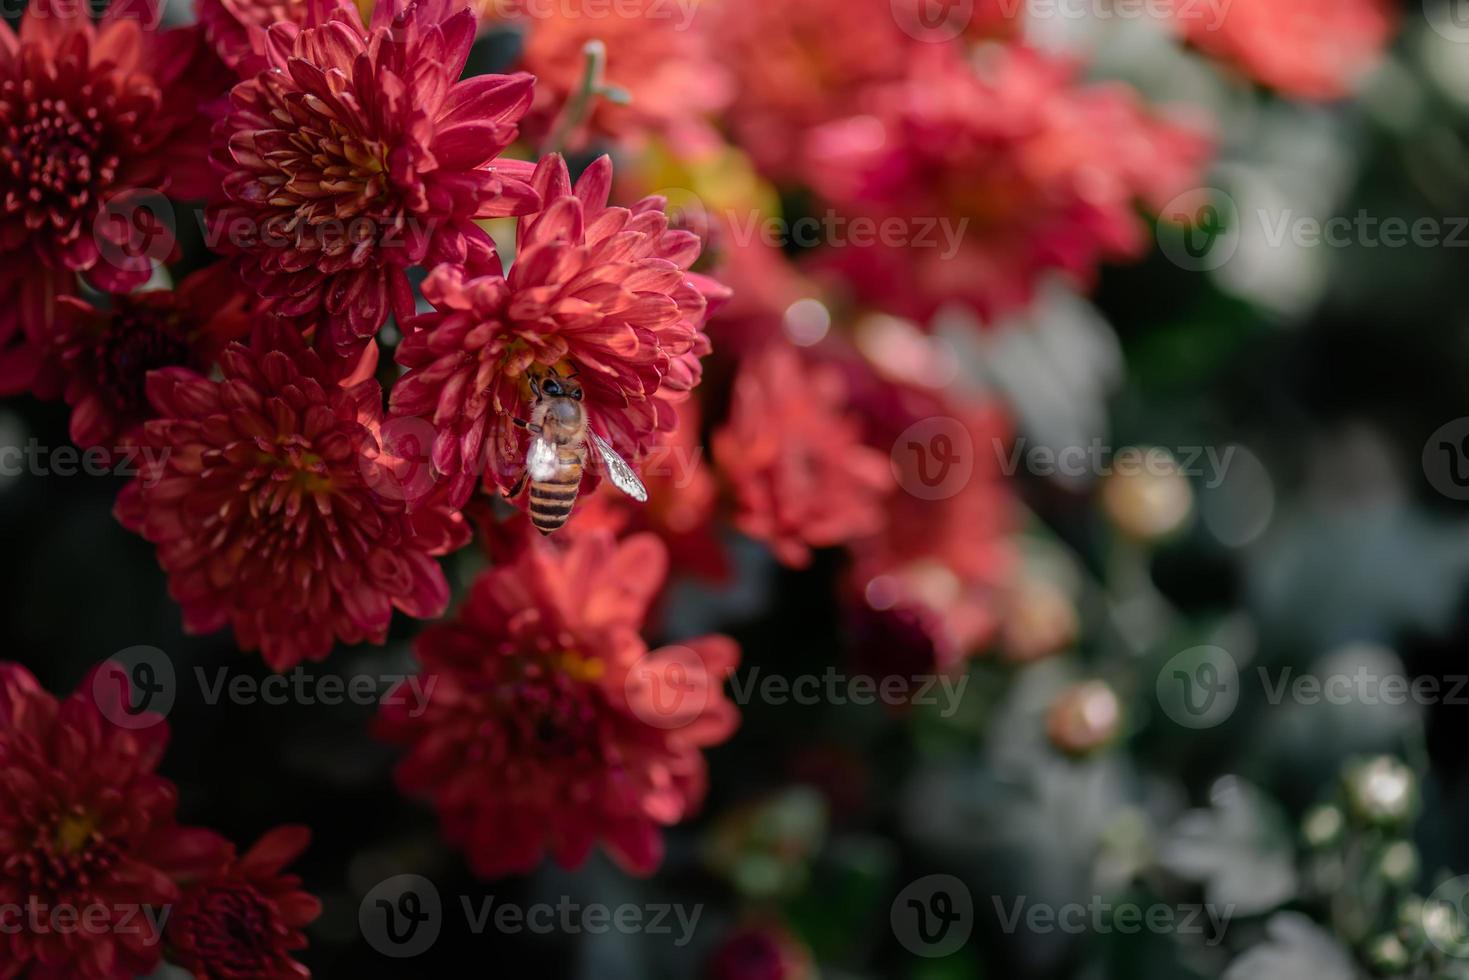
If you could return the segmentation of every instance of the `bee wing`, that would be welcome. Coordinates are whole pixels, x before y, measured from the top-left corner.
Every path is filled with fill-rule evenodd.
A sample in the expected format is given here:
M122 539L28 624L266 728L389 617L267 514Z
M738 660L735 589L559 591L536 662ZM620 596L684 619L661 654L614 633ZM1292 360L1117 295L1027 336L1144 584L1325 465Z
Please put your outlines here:
M646 488L632 469L612 447L594 431L589 428L588 432L603 461L606 465L609 477L616 487L639 502L646 502L648 498Z
M560 466L558 455L553 443L541 436L536 436L531 441L526 458L526 468L532 482L542 482L551 480L556 474Z

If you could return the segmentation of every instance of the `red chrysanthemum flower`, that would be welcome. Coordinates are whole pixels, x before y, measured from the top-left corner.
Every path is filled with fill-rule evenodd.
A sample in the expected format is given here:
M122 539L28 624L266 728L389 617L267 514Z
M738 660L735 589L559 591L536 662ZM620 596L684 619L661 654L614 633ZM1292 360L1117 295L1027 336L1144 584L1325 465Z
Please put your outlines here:
M1172 20L1180 34L1204 52L1233 64L1254 79L1289 96L1315 100L1334 100L1350 95L1358 82L1378 64L1401 19L1398 6L1389 0L1293 0L1287 4L1270 0L1231 0L1221 12L1209 4L1179 4Z
M448 605L449 587L434 557L464 544L469 533L461 515L437 504L436 498L409 500L381 441L382 393L374 380L343 389L331 383L328 366L289 329L271 321L259 328L249 347L233 344L221 356L222 380L212 381L186 369L170 368L150 373L146 390L156 418L145 424L141 441L151 458L118 498L116 513L124 525L157 545L160 563L170 577L170 593L183 607L185 628L200 633L233 626L240 647L260 650L269 666L278 670L327 656L335 640L383 642L393 607L418 618L438 617Z
M1179 193L1196 186L1211 145L1196 130L1146 114L1134 91L1120 84L1077 86L1075 64L1019 46L991 49L977 67L953 57L918 62L910 79L869 92L866 114L824 126L812 136L812 159L822 176L816 189L850 218L870 223L861 239L854 226L819 257L841 273L860 298L891 312L925 321L947 302L966 304L985 320L1028 305L1038 280L1053 270L1089 284L1100 262L1138 257L1149 241L1148 226L1136 212L1139 203L1158 209Z
M536 205L536 196L524 180L530 165L495 159L516 138L518 121L529 105L534 81L529 75L485 75L458 82L473 41L475 22L469 11L443 0L403 3L391 0L376 5L369 31L350 3L313 0L306 27L278 22L267 31L267 69L231 91L232 110L214 129L214 158L223 175L224 202L209 210L210 233L220 251L233 255L245 281L272 302L275 312L316 336L316 345L326 356L352 358L365 349L392 311L402 320L415 311L406 271L411 266L492 260L493 242L474 220L525 212Z
M197 0L195 7L198 20L215 52L225 64L245 78L251 77L268 66L265 54L266 31L275 23L285 22L303 25L306 21L310 4L307 0Z
M900 80L914 61L935 56L931 32L922 29L925 0L811 0L801 3L776 2L742 3L725 1L714 5L711 35L718 38L717 53L735 78L735 95L727 114L735 140L769 176L783 179L804 176L800 135L811 127L850 115L859 109L859 96L865 85ZM973 36L1008 36L1018 28L1018 21L1007 16L999 0L979 0L955 11L967 17L964 25ZM810 175L819 183L820 172Z
M853 563L851 576L861 607L858 620L929 633L935 663L943 667L982 648L996 633L1014 566L1014 498L1001 470L1011 432L1005 414L991 402L958 400L937 389L880 377L858 361L848 378L866 442L883 452L900 488L886 501L885 516L878 533L852 543ZM882 352L895 364L916 361L888 342Z
M654 133L674 139L699 138L709 130L707 118L727 104L732 89L726 73L712 57L705 29L707 5L674 4L663 0L620 0L615 4L567 2L547 3L536 0L502 0L491 4L525 31L519 66L537 77L536 102L524 125L528 134L538 140L554 129L569 100L581 89L586 68L585 45L594 40L603 42L606 53L604 83L627 94L625 105L599 98L579 130L565 134L565 144L554 149L580 149L591 135L625 143Z
M830 365L805 360L791 345L776 344L744 360L735 381L728 421L714 436L711 447L718 471L732 487L737 506L735 522L738 529L770 546L780 561L796 568L809 563L811 548L839 545L877 532L883 523L882 500L894 487L885 454L862 444L858 419L846 410L847 392L841 374Z
M172 783L154 772L169 739L163 718L139 715L137 728L122 728L109 721L130 705L131 693L123 673L105 675L106 665L72 697L60 702L42 689L22 666L0 663L0 898L0 978L36 980L126 980L150 973L161 961L163 918L180 895L179 883L205 872L227 855L228 843L209 831L180 827L175 820L177 795Z
M726 579L731 569L717 523L719 487L700 442L701 422L698 401L692 398L677 404L678 426L650 451L640 474L648 491L648 503L638 504L619 491L606 489L578 503L578 531L604 528L619 536L644 531L656 534L667 547L675 571L717 581Z
M458 267L440 266L423 285L423 293L437 311L409 320L396 359L409 370L392 388L392 414L430 417L438 431L433 454L436 471L452 478L452 501L466 499L481 469L486 488L510 489L523 468L527 436L511 420L530 416L529 374L553 367L578 374L591 426L631 462L651 448L657 433L671 431L678 421L674 407L701 380L700 358L710 350L702 328L710 299L725 295L718 283L687 271L700 254L700 240L692 233L670 229L662 198L647 198L630 209L606 206L611 184L611 163L605 156L592 164L573 187L560 156L543 159L532 180L546 207L520 220L515 261L507 275L468 276Z
M550 541L526 540L513 560L480 575L455 621L425 630L416 647L431 694L419 717L390 697L377 722L381 736L410 748L395 774L404 791L432 800L439 812L445 838L465 850L475 873L485 876L530 872L548 852L563 865L578 865L599 840L614 859L633 873L650 873L662 860L661 828L679 822L700 803L707 780L701 748L723 742L737 725L737 713L721 689L739 654L734 641L713 635L649 653L637 630L666 573L666 553L656 538L644 534L616 543L608 533L574 533L564 549Z
M716 948L711 958L706 976L708 980L812 980L816 975L810 951L803 942L778 922L754 921L741 926L725 937Z
M226 343L244 337L250 330L246 298L238 291L233 273L224 265L215 265L193 274L173 289L150 290L110 297L110 309L102 310L76 297L62 297L50 358L60 377L66 400L71 407L70 438L81 447L100 447L109 451L131 444L140 425L153 414L145 393L145 377L150 370L167 367L186 367L207 375Z
M300 889L300 878L281 872L305 850L311 835L305 827L281 827L265 835L249 852L187 888L169 920L166 933L171 962L190 971L196 980L305 980L311 973L291 955L308 944L301 930L321 914L321 901Z
M802 275L780 248L758 237L742 239L726 224L718 225L718 262L715 272L731 291L731 298L711 316L708 331L715 346L723 356L740 358L773 344L791 341L786 315L811 308L809 302L797 307L802 301L820 300L821 288Z
M54 322L56 298L76 293L78 272L103 291L124 292L148 280L154 258L164 258L173 243L152 219L161 192L184 197L203 197L210 185L206 154L207 122L198 112L199 103L217 94L196 71L205 52L196 29L158 30L159 15L153 0L118 0L94 26L86 5L65 0L33 0L18 33L0 22L0 391L15 393L33 385Z

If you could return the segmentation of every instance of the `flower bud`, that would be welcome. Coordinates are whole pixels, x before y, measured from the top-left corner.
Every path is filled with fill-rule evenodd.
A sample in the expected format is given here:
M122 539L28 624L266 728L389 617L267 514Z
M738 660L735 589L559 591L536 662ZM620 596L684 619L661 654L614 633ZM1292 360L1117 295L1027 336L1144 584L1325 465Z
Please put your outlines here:
M1070 596L1053 582L1039 578L1025 578L1017 584L1006 598L1000 641L1003 658L1014 663L1028 663L1059 653L1075 640L1079 628L1077 612Z
M1386 881L1399 888L1406 887L1414 883L1420 871L1420 864L1417 849L1410 841L1396 841L1387 847L1377 859L1377 870Z
M1183 527L1193 511L1194 495L1188 480L1180 471L1176 461L1166 450L1129 448L1119 451L1114 461L1114 469L1101 487L1101 501L1104 512L1122 534L1141 542L1154 542L1168 537Z
M1104 746L1115 739L1121 727L1121 707L1112 689L1103 681L1090 681L1071 686L1064 691L1052 705L1047 718L1047 734L1053 746L1071 755L1084 755Z
M1413 772L1399 760L1388 756L1380 756L1352 764L1347 770L1345 782L1349 806L1354 816L1366 823L1381 826L1399 826L1410 821L1417 812L1418 802L1417 780Z
M1407 949L1399 938L1389 933L1375 938L1368 946L1367 955L1369 962L1378 973L1389 975L1397 974L1406 970L1411 964L1411 957Z
M1335 844L1341 839L1345 822L1344 816L1340 808L1335 805L1326 804L1312 808L1303 819L1303 835L1308 845L1315 849L1325 849Z

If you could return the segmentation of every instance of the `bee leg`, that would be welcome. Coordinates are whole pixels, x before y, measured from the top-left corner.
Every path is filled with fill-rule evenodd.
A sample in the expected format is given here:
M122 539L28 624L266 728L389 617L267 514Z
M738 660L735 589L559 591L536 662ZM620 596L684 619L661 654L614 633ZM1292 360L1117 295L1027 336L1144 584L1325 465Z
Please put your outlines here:
M541 426L516 417L512 417L511 421L516 425L535 434L541 434L542 430Z
M523 469L515 484L505 495L506 500L512 500L521 494L524 490L527 484L528 478L528 471Z

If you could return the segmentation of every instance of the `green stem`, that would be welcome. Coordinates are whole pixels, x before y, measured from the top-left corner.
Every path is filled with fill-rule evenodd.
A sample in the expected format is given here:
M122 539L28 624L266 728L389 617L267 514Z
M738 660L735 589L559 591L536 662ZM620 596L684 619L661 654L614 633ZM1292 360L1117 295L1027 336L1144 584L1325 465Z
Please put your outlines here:
M540 156L562 151L570 138L584 125L594 106L595 99L601 97L620 105L628 104L631 98L625 90L605 84L606 48L602 40L587 41L583 49L585 63L580 85L568 99L540 150Z

